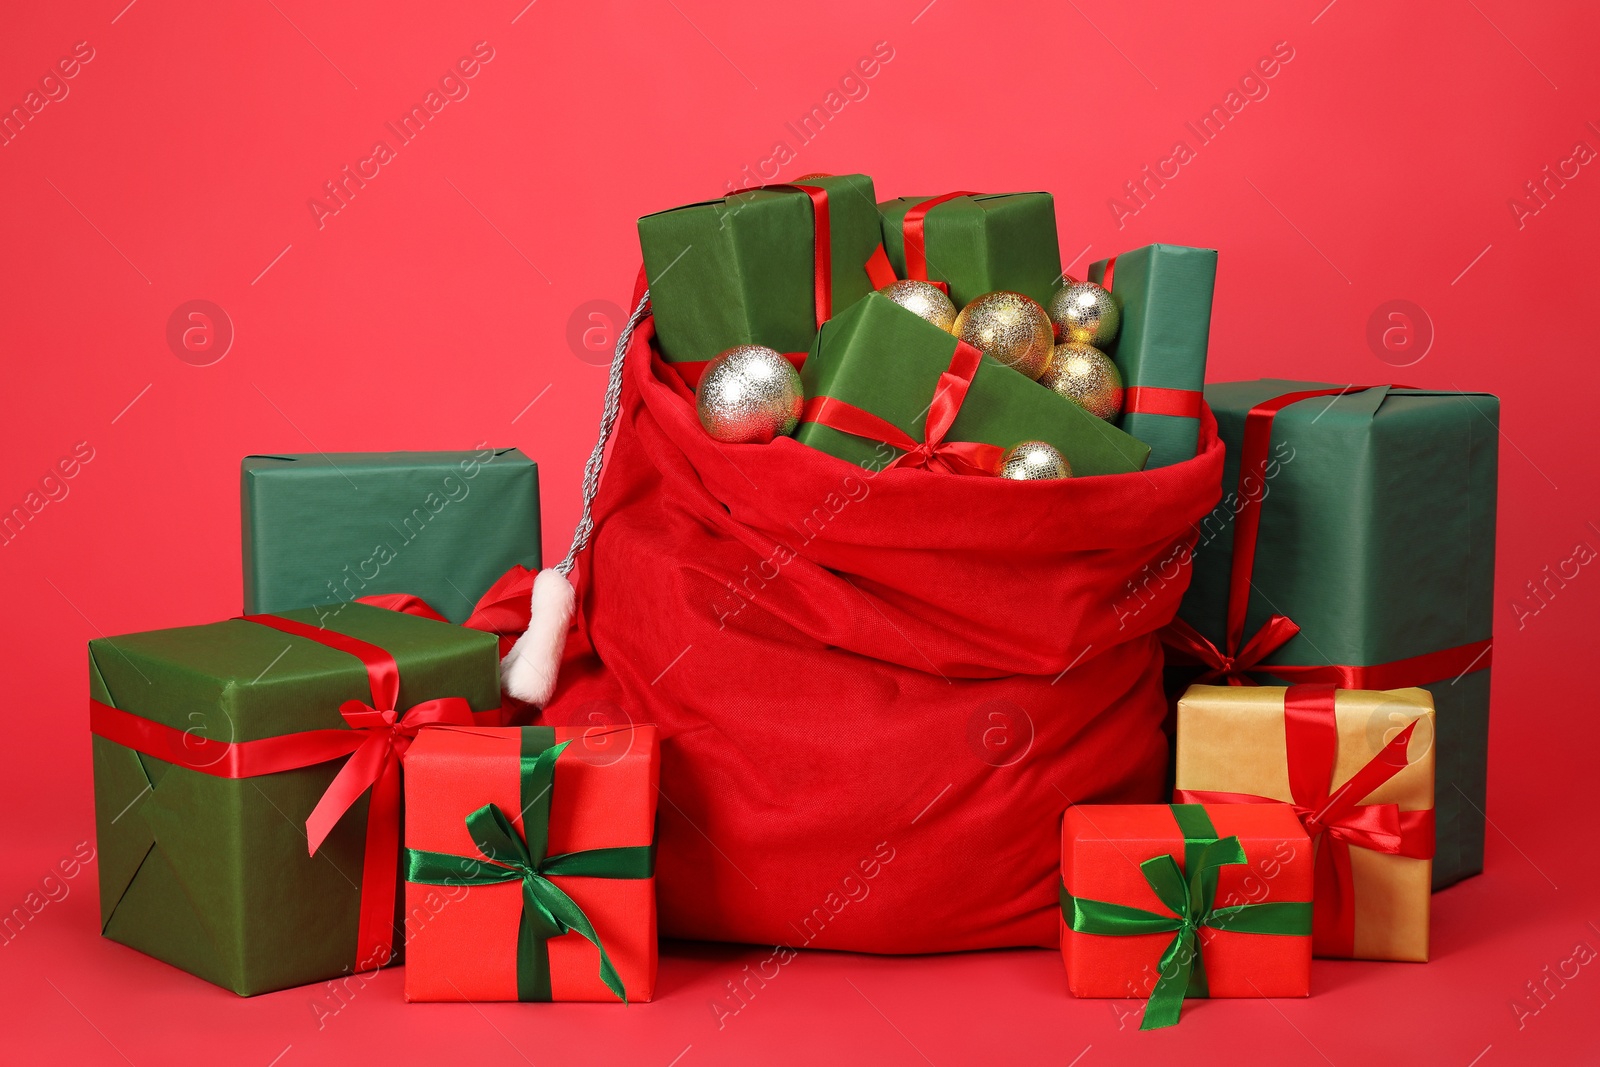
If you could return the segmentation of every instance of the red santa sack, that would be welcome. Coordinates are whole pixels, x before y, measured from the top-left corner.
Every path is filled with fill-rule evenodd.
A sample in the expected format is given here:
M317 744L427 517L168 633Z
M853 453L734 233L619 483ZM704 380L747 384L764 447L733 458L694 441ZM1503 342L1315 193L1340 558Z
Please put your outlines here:
M1196 459L1143 473L1024 483L907 468L872 473L783 437L768 445L721 445L700 428L691 391L654 350L648 317L625 343L615 433L593 505L593 532L575 560L576 607L555 692L540 721L571 727L628 720L658 724L662 740L657 868L660 928L663 936L888 953L1058 945L1059 818L1067 804L1161 802L1167 755L1158 629L1172 619L1190 577L1184 547L1218 499L1224 452L1208 410Z

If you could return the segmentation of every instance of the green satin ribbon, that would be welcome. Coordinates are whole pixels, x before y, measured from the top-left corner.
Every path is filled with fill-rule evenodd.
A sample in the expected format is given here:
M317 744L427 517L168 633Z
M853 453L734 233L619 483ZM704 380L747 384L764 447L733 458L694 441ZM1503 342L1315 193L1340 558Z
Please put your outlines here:
M1184 998L1209 996L1199 931L1202 927L1245 933L1310 936L1313 905L1309 902L1264 902L1216 908L1214 902L1220 867L1248 862L1237 835L1220 839L1203 806L1196 804L1168 805L1186 839L1182 869L1170 854L1158 855L1139 864L1146 880L1170 915L1114 903L1073 897L1061 882L1059 903L1070 930L1080 933L1121 936L1172 932L1174 936L1159 960L1159 978L1150 995L1140 1030L1167 1027L1178 1023Z
M631 879L653 877L655 845L603 848L547 856L551 795L556 761L571 741L555 744L553 727L525 727L521 729L521 798L525 839L517 833L511 818L495 804L486 804L465 817L468 831L482 856L467 856L407 849L407 881L418 884L476 886L521 881L523 905L518 934L517 973L519 1002L552 1000L548 939L574 931L595 945L599 953L601 980L626 1004L625 989L593 925L575 901L547 878L562 875Z

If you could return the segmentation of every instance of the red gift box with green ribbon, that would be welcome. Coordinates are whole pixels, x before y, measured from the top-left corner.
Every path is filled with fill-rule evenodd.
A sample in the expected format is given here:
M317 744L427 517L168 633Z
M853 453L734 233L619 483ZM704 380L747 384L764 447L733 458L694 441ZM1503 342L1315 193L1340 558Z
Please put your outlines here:
M1061 948L1071 992L1079 997L1147 999L1141 1030L1177 1024L1185 997L1283 997L1308 995L1311 957L1313 862L1311 843L1288 805L1074 805L1062 817Z
M653 996L657 959L654 852L659 753L656 727L623 724L575 728L533 726L518 728L443 727L424 732L406 756L406 998L414 1001L644 1001Z

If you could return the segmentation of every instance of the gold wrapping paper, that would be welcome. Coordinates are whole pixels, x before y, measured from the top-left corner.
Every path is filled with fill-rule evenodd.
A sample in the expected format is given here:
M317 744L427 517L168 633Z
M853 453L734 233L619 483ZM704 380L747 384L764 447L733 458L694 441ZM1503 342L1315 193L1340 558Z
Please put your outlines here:
M1291 802L1282 687L1193 686L1179 699L1177 719L1176 789L1250 794ZM1435 801L1434 708L1431 695L1420 687L1385 691L1339 690L1334 697L1338 742L1332 786L1335 790L1366 764L1411 721L1420 720L1407 747L1407 765L1361 801L1365 804L1396 803L1402 811L1431 809ZM1359 847L1350 847L1355 903L1354 958L1422 962L1428 960L1431 860L1381 854Z

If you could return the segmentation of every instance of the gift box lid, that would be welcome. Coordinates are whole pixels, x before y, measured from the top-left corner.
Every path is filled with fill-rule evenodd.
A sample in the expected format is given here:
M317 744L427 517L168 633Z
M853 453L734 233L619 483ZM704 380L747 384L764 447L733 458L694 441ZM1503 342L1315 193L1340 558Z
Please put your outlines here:
M385 593L409 593L420 597L453 623L467 619L478 597L503 573L518 564L535 570L541 565L538 466L514 447L465 451L250 455L241 461L241 528L246 612L273 612Z
M215 741L240 742L310 730L345 727L338 708L345 700L371 701L367 671L360 658L241 618L218 622L90 640L91 697L129 713ZM460 696L477 712L499 707L498 641L495 635L362 604L337 604L277 613L285 618L354 637L390 652L399 668L401 709L435 697Z

